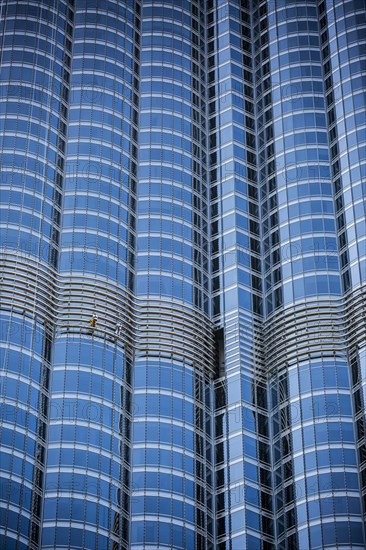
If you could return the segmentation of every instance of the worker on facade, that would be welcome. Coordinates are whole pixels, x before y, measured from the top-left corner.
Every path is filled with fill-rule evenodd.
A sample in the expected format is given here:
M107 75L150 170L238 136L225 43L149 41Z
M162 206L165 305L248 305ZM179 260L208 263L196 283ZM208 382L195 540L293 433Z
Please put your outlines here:
M116 325L115 332L115 336L117 337L121 336L122 332L122 325L119 321Z
M89 322L92 328L95 328L96 326L98 317L97 314L94 313Z

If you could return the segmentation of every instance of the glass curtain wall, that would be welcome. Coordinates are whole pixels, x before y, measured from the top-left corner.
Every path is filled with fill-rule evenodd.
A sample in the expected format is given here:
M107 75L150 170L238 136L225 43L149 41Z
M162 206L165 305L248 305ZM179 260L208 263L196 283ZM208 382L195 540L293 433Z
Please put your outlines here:
M256 90L253 69L253 18L250 4L237 1L219 2L207 2L208 50L208 82L209 154L211 197L211 231L213 318L216 330L219 367L218 377L215 384L215 465L217 526L216 543L218 549L272 548L273 527L267 391L261 343L261 325L263 317L261 262L260 258L261 242L257 156Z
M343 128L341 109L332 110L334 84L331 80L329 35L325 29L324 3L313 1L302 2L282 1L273 3L262 3L259 7L256 35L263 57L261 63L262 85L267 71L268 78L263 90L263 115L265 128L272 127L270 139L266 143L264 165L267 171L262 187L262 225L264 241L265 313L265 346L271 396L276 537L280 548L364 547L364 538L360 494L359 464L356 456L354 412L352 403L349 352L351 341L347 340L346 295L349 288L348 275L343 267L342 242L344 231L339 232L340 217L335 212L341 202L338 153L343 158L340 142L335 143L336 131L335 118ZM350 212L350 226L354 227L353 213L357 210L357 199L354 206L345 208ZM355 267L355 285L359 285L359 270ZM329 33L335 33L334 22L328 23ZM336 81L340 76L333 67ZM354 193L359 189L355 180Z
M364 315L366 258L365 219L366 132L365 99L366 12L363 0L52 0L46 1L4 0L0 2L1 48L0 114L2 134L0 270L2 283L0 388L2 413L1 445L0 546L10 550L48 548L245 550L364 548L366 497L366 360Z
M69 11L73 16L72 26L66 26L65 38L71 42L72 58L69 93L64 99L68 125L65 160L59 175L64 194L58 285L56 297L58 313L54 338L52 379L50 385L49 429L41 548L126 548L128 534L131 389L131 328L134 310L130 291L133 279L134 229L136 180L139 56L139 2L79 1Z
M131 512L131 547L146 548L213 548L211 411L210 382L213 375L212 336L208 321L209 308L208 291L208 208L206 163L205 46L204 5L199 2L145 2L142 8L139 138L139 154L136 227L137 239L135 293L138 311L136 352L134 365L132 489Z
M57 289L55 276L58 263L62 198L62 178L65 155L73 20L73 8L67 1L51 1L46 3L2 2L0 7L2 40L1 49L1 125L3 133L1 143L2 163L1 186L1 227L3 234L1 253L2 288L1 331L1 391L2 403L1 452L1 520L0 545L5 548L35 548L39 544L43 497L45 488L45 470L52 339L55 325L55 300Z

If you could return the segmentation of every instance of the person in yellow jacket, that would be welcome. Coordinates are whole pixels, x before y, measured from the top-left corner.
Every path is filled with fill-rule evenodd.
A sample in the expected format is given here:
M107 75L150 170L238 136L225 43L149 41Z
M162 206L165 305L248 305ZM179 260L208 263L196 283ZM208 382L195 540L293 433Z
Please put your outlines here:
M94 327L95 329L97 322L98 316L94 313L92 317L90 319L89 323L93 329Z

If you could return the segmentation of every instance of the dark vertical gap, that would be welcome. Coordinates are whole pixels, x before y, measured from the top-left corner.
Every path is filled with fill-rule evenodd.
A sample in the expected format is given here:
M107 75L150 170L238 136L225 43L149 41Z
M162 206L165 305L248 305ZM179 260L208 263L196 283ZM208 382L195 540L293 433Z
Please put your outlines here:
M45 473L46 451L48 427L49 389L51 360L52 352L53 330L51 325L45 322L44 328L43 359L41 378L41 388L38 406L37 433L37 438L35 450L35 461L33 479L33 487L31 505L32 514L30 520L30 549L36 549L40 548L41 538L41 522L43 507Z
M138 151L139 129L140 78L140 46L141 6L139 1L136 1L134 5L135 18L134 21L135 30L133 39L134 43L134 67L133 89L132 104L133 102L132 115L130 157L128 183L129 202L128 215L128 226L127 269L127 279L126 284L127 288L130 292L134 292L135 272L135 267L136 239L135 235L136 227L136 200L138 172Z
M353 401L355 425L356 446L358 453L360 485L362 495L362 491L366 486L366 450L365 435L366 431L365 418L365 407L366 405L362 389L362 379L358 351L357 347L351 349L349 353L349 361L351 369L351 380ZM364 519L366 516L366 492L361 499L361 505L363 509Z
M64 41L64 50L62 62L62 75L61 92L58 125L57 156L56 161L57 170L54 185L52 203L52 225L50 239L51 242L49 252L48 262L50 267L56 270L58 269L61 226L61 216L65 170L65 162L67 142L67 129L69 113L70 94L72 53L74 29L74 19L73 0L68 2L66 10L66 23Z
M134 29L133 42L134 46L133 53L134 60L133 71L132 118L128 188L129 202L128 206L127 267L127 276L126 285L128 294L126 312L126 323L129 329L134 333L135 304L134 300L136 260L136 220L138 168L139 130L140 82L140 51L142 7L140 0L135 0L134 5ZM121 391L123 395L121 400L124 413L120 420L120 432L123 442L120 449L122 460L121 485L119 495L120 512L116 529L123 548L128 548L130 543L131 505L133 498L134 488L131 484L131 474L132 458L131 454L132 408L132 395L135 354L132 346L126 344L125 349L124 378L125 386ZM120 544L114 543L113 550L120 550ZM132 338L134 334L129 334Z
M250 241L251 257L259 263L251 265L258 273L257 277L252 273L252 287L257 290L257 295L253 294L253 313L259 317L259 321L274 309L283 305L280 268L274 270L270 268L279 249L279 236L277 215L270 216L270 210L277 212L277 185L275 171L273 136L272 98L268 43L267 3L250 1L250 25L251 29L250 40L250 48L252 79L254 94L253 102L255 123L255 131L256 171L248 188L248 195L258 206L258 228L252 227L253 236ZM258 452L260 468L260 506L263 512L261 516L261 533L269 539L263 541L263 550L274 546L275 526L273 463L270 425L271 401L268 397L268 377L261 381L258 374L255 381L255 391L253 391L253 404L256 404L257 413L255 421L258 435L265 437L269 443L258 440ZM261 356L261 363L265 366L265 357ZM273 290L274 284L278 287ZM260 413L261 408L264 412Z
M130 388L132 387L133 357L133 351L126 345L125 352L124 373L126 386L121 391L121 405L125 414L120 419L119 425L122 441L120 449L122 458L121 487L119 491L119 499L121 510L121 514L115 514L114 527L115 533L122 542L123 546L127 548L129 543L130 533L130 507L134 489L131 485L130 468L131 470L131 449L130 445L131 437L131 405L132 401ZM119 550L119 544L113 543L113 550Z
M219 328L214 333L216 349L216 355L217 361L216 368L217 376L220 377L224 376L225 372L225 356L224 333L224 328Z

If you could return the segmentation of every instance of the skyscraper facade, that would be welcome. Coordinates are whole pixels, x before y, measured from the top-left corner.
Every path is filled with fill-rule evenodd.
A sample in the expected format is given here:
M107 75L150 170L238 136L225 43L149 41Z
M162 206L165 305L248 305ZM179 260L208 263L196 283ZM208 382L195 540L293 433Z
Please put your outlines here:
M365 548L366 490L365 402L366 398L366 108L366 13L364 0L4 0L0 1L1 49L1 306L0 547L5 550L72 549L300 550Z

